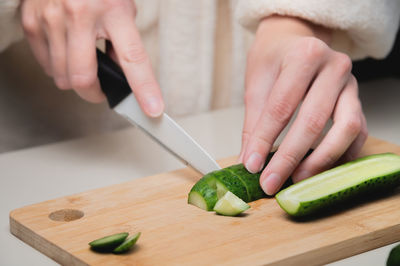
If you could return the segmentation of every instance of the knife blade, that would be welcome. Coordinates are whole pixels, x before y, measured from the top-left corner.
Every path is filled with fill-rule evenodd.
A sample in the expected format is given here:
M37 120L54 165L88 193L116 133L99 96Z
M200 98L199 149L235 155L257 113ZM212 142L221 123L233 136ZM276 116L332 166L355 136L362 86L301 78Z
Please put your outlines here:
M155 141L185 164L190 166L201 173L206 174L213 171L221 169L217 162L181 127L169 116L165 113L156 118L151 118L144 114L139 105L127 81L125 76L120 68L114 61L97 48L98 76L102 90L106 96L109 106L120 115L127 119L131 124L135 125Z

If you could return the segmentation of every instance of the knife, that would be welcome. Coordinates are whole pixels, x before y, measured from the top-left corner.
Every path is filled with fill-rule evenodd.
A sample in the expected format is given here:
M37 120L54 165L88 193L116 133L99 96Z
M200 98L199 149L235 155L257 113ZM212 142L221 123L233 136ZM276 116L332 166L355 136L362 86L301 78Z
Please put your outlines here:
M217 162L182 128L169 116L165 113L156 118L151 118L144 114L139 105L121 69L114 61L97 48L98 76L102 90L106 96L109 106L120 115L139 128L143 131L155 141L185 164L190 166L201 173L206 174L216 170L221 169Z

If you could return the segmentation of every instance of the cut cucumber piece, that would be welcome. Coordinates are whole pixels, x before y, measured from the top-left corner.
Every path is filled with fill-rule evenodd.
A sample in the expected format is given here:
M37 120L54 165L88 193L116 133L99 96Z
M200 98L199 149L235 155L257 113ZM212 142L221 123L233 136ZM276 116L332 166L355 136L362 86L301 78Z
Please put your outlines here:
M115 234L100 238L89 243L92 249L102 251L110 251L125 241L125 240L128 236L128 232L125 232L121 233Z
M189 194L188 203L207 211L212 211L214 206L218 199L217 197L216 184L216 180L213 174L215 172L211 172L200 179L192 188Z
M217 192L217 198L219 199L223 197L226 193L227 192L229 191L224 184L219 181L216 182Z
M316 211L326 206L331 205L362 193L369 192L380 189L396 186L400 184L400 156L392 153L386 153L367 156L326 171L304 180L281 191L276 195L276 199L279 205L289 214L293 216L302 216Z
M118 246L113 250L113 253L117 253L118 254L123 253L127 251L136 243L139 238L141 234L141 232L139 232L135 234L134 235L129 237L125 239L125 241Z
M253 174L247 171L247 170L243 164L237 164L226 168L226 170L230 171L231 172L241 180L244 184L247 190L248 198L247 202L249 202L257 200L266 196L266 195L260 186L259 181L259 180L261 173Z
M228 216L235 216L241 213L250 208L250 206L245 202L234 194L228 190L222 198L218 200L214 207L214 211L218 214Z
M211 172L202 177L192 188L188 197L188 203L207 211L212 211L218 199L223 197L227 191L230 191L243 200L247 202L259 199L266 196L259 185L259 181L260 173L256 174L252 174L246 170L243 164L238 164L223 169ZM265 165L269 162L275 152L271 152L267 157Z
M399 266L400 264L400 245L396 245L390 252L386 263L387 266Z
M213 172L213 175L220 184L220 188L224 186L226 189L245 201L249 201L249 198L247 189L245 185L242 180L235 175L230 171L225 168L218 171Z

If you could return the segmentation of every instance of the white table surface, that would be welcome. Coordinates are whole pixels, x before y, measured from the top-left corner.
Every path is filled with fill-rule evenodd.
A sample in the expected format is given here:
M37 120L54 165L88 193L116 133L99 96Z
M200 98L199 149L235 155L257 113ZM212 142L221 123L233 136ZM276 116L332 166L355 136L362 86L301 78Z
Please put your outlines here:
M1 172L0 185L0 265L55 265L55 262L13 236L9 231L9 224L8 215L11 210L23 206L88 190L106 186L183 167L181 163L149 139L135 127L103 135L0 154L0 168ZM234 108L207 113L177 120L214 158L222 158L238 154L240 147L240 138L243 119L243 108ZM396 143L400 145L400 107L399 103L400 93L399 81L389 80L382 82L373 82L362 86L364 90L361 96L369 125L369 130L371 135ZM333 263L334 266L353 265L384 265L392 244L384 247Z

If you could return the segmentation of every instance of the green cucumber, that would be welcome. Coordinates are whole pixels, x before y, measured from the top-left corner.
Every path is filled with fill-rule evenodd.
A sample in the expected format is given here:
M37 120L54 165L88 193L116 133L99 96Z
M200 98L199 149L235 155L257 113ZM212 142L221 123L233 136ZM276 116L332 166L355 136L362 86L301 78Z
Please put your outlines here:
M229 168L225 168L218 171L214 171L213 174L217 181L220 185L219 187L221 188L223 187L245 201L249 201L249 197L247 189L243 181L239 178L231 171L227 170Z
M122 232L124 233L120 233L111 235L97 239L89 243L89 244L93 250L104 251L111 251L125 241L125 240L128 236L128 232Z
M134 235L129 237L125 239L125 241L118 246L113 250L113 254L114 253L118 254L123 253L127 251L136 243L139 238L141 234L141 232L139 232L135 234Z
M266 196L259 183L259 180L261 173L251 174L253 173L248 172L244 165L242 164L238 164L225 168L225 169L231 172L240 179L244 184L247 190L248 194L248 200L245 202L249 202L257 200Z
M399 266L400 264L400 245L398 245L394 247L390 252L387 260L386 263L387 266Z
M211 172L202 177L192 188L188 197L188 203L207 211L212 211L218 199L222 198L228 190L237 196L246 202L250 202L267 196L266 195L259 184L260 173L253 174L247 171L247 170L243 164L236 164L223 169ZM270 152L267 157L264 167L268 164L275 152ZM312 150L310 150L305 157L311 154ZM290 180L284 185L289 185Z
M204 210L208 211L212 211L214 206L218 199L217 194L216 179L213 174L215 172L211 172L200 179L192 188L189 194L188 203L196 206Z
M392 153L384 153L363 157L326 171L304 180L281 191L276 195L276 199L281 208L286 211L289 215L296 216L303 216L314 212L322 208L326 207L362 193L371 192L375 190L393 187L400 184L400 156Z
M227 191L223 197L217 201L217 202L214 207L214 211L218 214L228 216L236 216L248 209L251 207L248 204L231 192Z

